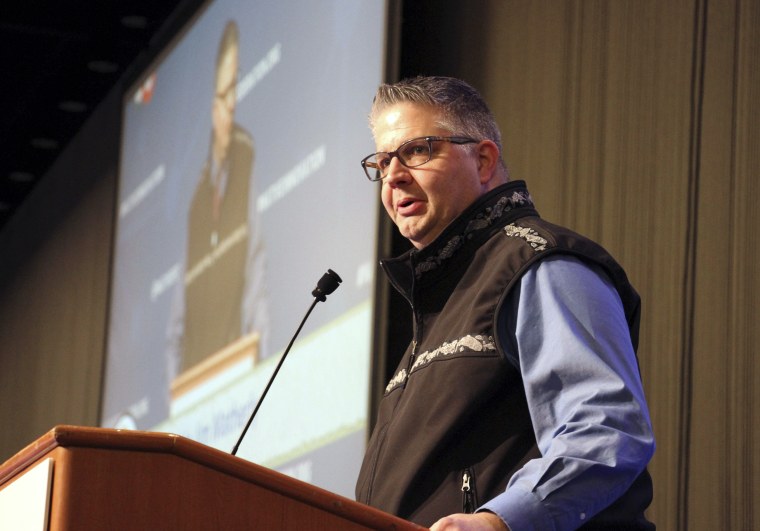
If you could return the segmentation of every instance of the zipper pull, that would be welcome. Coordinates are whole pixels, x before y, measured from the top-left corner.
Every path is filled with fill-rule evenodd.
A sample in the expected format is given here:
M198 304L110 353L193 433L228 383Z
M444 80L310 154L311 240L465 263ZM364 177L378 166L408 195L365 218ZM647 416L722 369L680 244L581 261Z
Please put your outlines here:
M463 474L463 479L462 483L461 490L463 494L463 513L468 514L472 513L475 509L473 505L473 495L470 482L472 477L466 469Z
M467 471L466 470L463 474L463 483L461 489L464 492L469 492L471 489L470 485L470 481L471 477Z

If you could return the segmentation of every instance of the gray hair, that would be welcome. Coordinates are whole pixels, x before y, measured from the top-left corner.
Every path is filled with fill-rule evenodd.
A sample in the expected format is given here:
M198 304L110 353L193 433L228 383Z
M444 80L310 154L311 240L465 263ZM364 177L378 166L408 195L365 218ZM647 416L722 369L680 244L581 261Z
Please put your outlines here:
M492 140L498 147L501 159L502 149L501 132L491 111L478 91L464 81L455 78L438 76L418 76L390 84L382 84L377 90L369 117L370 127L374 134L377 118L387 107L401 103L409 103L429 106L440 112L438 125L456 135L463 135L479 140ZM506 170L504 162L500 159L500 165Z

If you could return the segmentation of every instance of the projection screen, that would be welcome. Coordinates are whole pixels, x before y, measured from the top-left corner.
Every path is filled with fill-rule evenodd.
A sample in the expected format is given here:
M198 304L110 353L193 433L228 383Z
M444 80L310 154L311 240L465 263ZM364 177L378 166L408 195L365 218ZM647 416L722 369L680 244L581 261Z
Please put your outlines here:
M381 0L292 0L273 2L221 0L206 4L125 96L109 329L101 424L105 426L177 433L225 451L230 451L288 342L313 299L310 293L328 267L343 277L341 287L314 310L240 448L239 456L350 497L365 445L368 420L372 320L379 188L365 179L358 161L374 147L365 118L383 71L386 6Z

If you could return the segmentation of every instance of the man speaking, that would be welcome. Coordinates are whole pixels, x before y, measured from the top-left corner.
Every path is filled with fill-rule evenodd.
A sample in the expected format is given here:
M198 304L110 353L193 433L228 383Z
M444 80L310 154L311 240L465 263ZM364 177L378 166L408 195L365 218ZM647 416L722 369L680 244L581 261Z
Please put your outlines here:
M438 531L456 529L568 530L573 529L655 529L643 514L652 499L652 483L646 467L654 451L654 438L636 360L640 300L621 267L596 243L540 218L523 181L510 181L501 154L501 136L493 116L479 94L467 84L453 78L419 77L379 88L369 117L377 151L361 160L367 177L381 187L382 204L402 235L414 246L409 252L381 264L394 287L408 300L413 312L413 339L385 391L357 484L356 499Z

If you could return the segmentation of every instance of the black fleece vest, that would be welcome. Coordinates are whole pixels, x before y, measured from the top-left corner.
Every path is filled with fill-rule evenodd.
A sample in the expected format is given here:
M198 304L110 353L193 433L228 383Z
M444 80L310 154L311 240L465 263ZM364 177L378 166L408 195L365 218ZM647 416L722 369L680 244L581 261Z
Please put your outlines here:
M382 263L393 285L409 300L414 312L414 338L391 381L387 386L356 486L357 500L428 527L444 515L471 510L504 491L511 476L527 461L539 456L519 372L507 359L496 338L496 319L500 307L525 270L537 261L557 253L572 255L599 266L610 276L622 299L633 345L637 347L640 301L621 267L597 244L568 230L540 220L522 180L505 184L482 197L457 219L430 246ZM652 529L642 515L651 500L651 481L645 471L623 497L588 523L588 528L615 528Z

